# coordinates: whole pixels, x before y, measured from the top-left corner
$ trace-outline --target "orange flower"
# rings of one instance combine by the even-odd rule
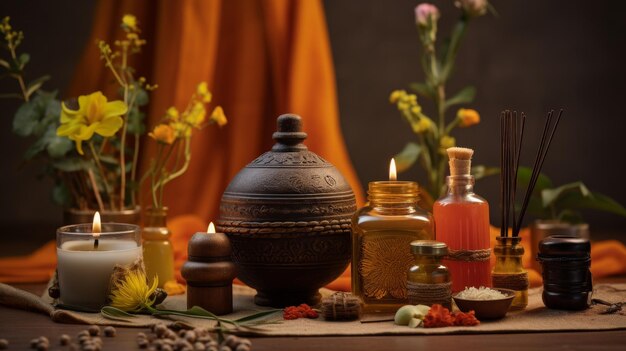
[[[462,108],[458,110],[457,115],[458,120],[459,119],[460,123],[460,127],[468,127],[479,123],[480,121],[480,117],[479,113],[475,110],[471,109],[464,109]]]
[[[149,136],[156,140],[158,142],[166,144],[172,144],[176,138],[175,130],[170,126],[165,124],[160,124],[155,127],[153,131],[149,133]]]

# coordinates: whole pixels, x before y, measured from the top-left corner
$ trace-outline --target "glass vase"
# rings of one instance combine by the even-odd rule
[[[171,232],[167,227],[166,221],[167,217],[167,208],[148,208],[145,213],[144,226],[142,231],[143,245],[143,254],[146,273],[150,285],[155,277],[158,277],[158,287],[163,287],[166,282],[174,280],[174,257],[173,248],[170,240]]]
[[[500,288],[510,289],[515,291],[515,296],[511,305],[510,310],[518,310],[525,309],[528,303],[528,272],[523,268],[522,259],[524,252],[520,237],[496,237],[497,242],[494,251],[496,259],[495,267],[492,272],[492,279],[493,287]]]
[[[369,183],[368,197],[369,203],[355,213],[352,222],[353,233],[352,292],[363,300],[365,312],[371,313],[384,312],[394,312],[403,305],[408,304],[407,287],[407,274],[414,261],[410,244],[414,240],[432,240],[434,236],[434,225],[431,215],[417,206],[418,198],[418,183],[405,181],[381,181]]]

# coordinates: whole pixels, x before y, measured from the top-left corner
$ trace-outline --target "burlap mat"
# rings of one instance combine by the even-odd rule
[[[594,306],[588,310],[576,312],[545,309],[541,299],[541,288],[529,290],[529,305],[525,311],[509,312],[505,318],[498,321],[485,321],[474,327],[453,327],[428,329],[420,328],[414,329],[403,326],[397,326],[390,322],[362,323],[358,321],[346,322],[331,322],[320,320],[301,319],[288,321],[282,321],[282,315],[278,313],[268,318],[276,324],[261,325],[262,330],[256,330],[247,334],[268,336],[390,335],[433,334],[492,333],[607,330],[626,329],[626,311],[608,315],[598,314],[606,307]],[[97,314],[56,310],[49,304],[50,300],[0,283],[0,304],[11,307],[31,310],[49,315],[55,322],[66,323],[76,323],[144,327],[163,321],[149,316],[139,316],[129,323],[106,319]],[[253,304],[254,289],[236,285],[234,289],[234,307],[236,312],[223,318],[233,319],[264,309]],[[626,284],[604,284],[595,286],[594,297],[614,302],[626,300]],[[182,310],[186,309],[186,299],[184,295],[168,297],[163,308]],[[197,326],[211,326],[214,322],[190,318],[176,318]],[[329,295],[332,291],[321,289],[322,295]],[[167,324],[173,320],[165,320]]]

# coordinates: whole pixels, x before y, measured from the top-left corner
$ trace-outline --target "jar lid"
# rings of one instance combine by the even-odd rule
[[[448,248],[445,243],[432,240],[417,240],[411,242],[411,252],[414,254],[428,256],[446,256],[448,253]]]
[[[568,236],[556,235],[545,238],[539,242],[539,255],[545,257],[585,257],[589,256],[591,246],[589,240],[584,238]]]

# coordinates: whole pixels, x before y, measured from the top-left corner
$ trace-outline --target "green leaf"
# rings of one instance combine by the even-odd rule
[[[50,79],[50,76],[46,75],[45,75],[29,83],[29,84],[26,91],[26,95],[29,97],[42,86],[44,82]]]
[[[421,83],[415,82],[409,84],[410,89],[414,91],[420,95],[431,99],[435,96],[435,93],[432,87],[426,83]]]
[[[611,213],[626,217],[626,208],[613,199],[603,194],[595,192],[592,192],[586,196],[579,192],[570,192],[570,193],[563,195],[557,205],[559,209],[588,209],[602,211]]]
[[[64,207],[66,206],[68,207],[72,205],[72,197],[71,193],[65,184],[61,182],[55,185],[52,190],[52,199],[54,203]]]
[[[19,66],[18,66],[21,71],[30,60],[30,55],[26,53],[22,53],[18,58]]]
[[[34,101],[32,101],[23,104],[19,107],[14,117],[13,124],[13,130],[15,134],[22,136],[27,136],[31,135],[37,126],[39,122],[39,114]]]
[[[282,311],[281,309],[274,309],[272,310],[262,311],[254,314],[236,319],[235,322],[240,323],[244,323],[248,322],[271,315],[277,312]]]
[[[88,161],[78,157],[68,157],[52,162],[52,165],[54,168],[64,172],[73,172],[82,170],[86,170],[91,168],[91,163]]]
[[[110,306],[103,306],[100,312],[105,318],[122,321],[128,321],[133,318],[136,318],[136,316],[114,307]]]
[[[128,117],[128,124],[127,129],[128,133],[133,134],[137,134],[141,135],[145,133],[145,126],[143,122],[144,118],[145,118],[145,114],[141,112],[135,107],[129,112]]]
[[[532,172],[531,168],[521,166],[518,168],[517,185],[519,189],[526,189],[529,185]],[[538,196],[544,189],[548,189],[553,187],[552,181],[544,173],[540,173],[536,182],[533,194],[534,196]],[[525,196],[522,193],[521,196]]]
[[[69,139],[65,137],[61,137],[56,135],[56,131],[54,129],[52,134],[47,136],[45,140],[47,144],[46,149],[51,158],[59,158],[64,156],[74,148],[74,143]]]
[[[590,192],[585,185],[581,182],[574,182],[572,183],[566,184],[554,189],[542,189],[541,194],[542,202],[544,207],[556,206],[559,199],[565,194],[572,192],[576,193],[580,193],[584,197],[590,196]]]
[[[500,168],[496,167],[487,167],[483,165],[476,165],[471,168],[471,173],[474,177],[477,180],[488,176],[495,175],[500,173]]]
[[[460,91],[453,97],[447,100],[445,104],[446,108],[458,104],[471,103],[474,99],[476,93],[476,89],[472,86],[469,86],[464,88]]]
[[[402,172],[410,168],[417,160],[421,152],[421,148],[418,144],[413,142],[408,142],[402,151],[394,156],[396,164],[397,170],[398,172]]]
[[[147,92],[147,91],[140,87],[136,86],[137,92],[136,91],[135,104],[137,106],[144,106],[148,104],[149,102],[149,96]]]

